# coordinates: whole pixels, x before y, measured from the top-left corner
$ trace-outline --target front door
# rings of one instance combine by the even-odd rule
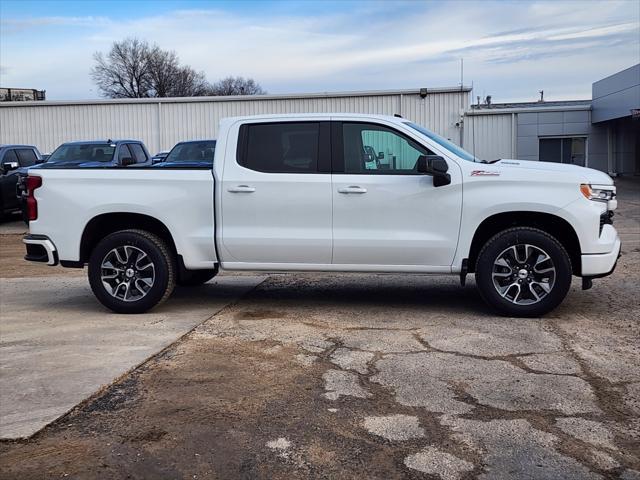
[[[433,271],[445,271],[452,263],[456,248],[460,224],[462,198],[461,175],[454,163],[449,160],[450,185],[434,187],[432,177],[417,173],[416,164],[419,156],[433,153],[396,129],[375,124],[355,122],[335,122],[334,137],[340,145],[333,149],[335,170],[332,183],[333,207],[333,264],[434,267]]]
[[[237,158],[226,158],[221,187],[222,213],[221,224],[225,263],[234,263],[233,268],[243,268],[240,264],[273,264],[273,268],[295,269],[296,264],[304,265],[315,264],[326,265],[331,263],[331,223],[330,126],[329,121],[306,122],[251,123],[240,126]]]

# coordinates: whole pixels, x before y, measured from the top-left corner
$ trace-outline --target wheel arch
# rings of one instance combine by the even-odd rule
[[[581,249],[578,236],[571,224],[561,217],[549,213],[529,211],[516,211],[495,214],[487,218],[476,228],[471,244],[468,259],[469,274],[475,272],[477,258],[484,244],[495,234],[512,227],[532,227],[540,229],[555,237],[565,248],[571,260],[573,274],[579,276],[581,272]]]
[[[158,219],[148,215],[136,213],[124,212],[113,212],[98,215],[93,217],[86,225],[81,236],[79,261],[83,263],[87,262],[95,246],[106,236],[117,231],[129,229],[136,229],[149,231],[164,240],[177,261],[179,257],[174,239],[166,225]]]

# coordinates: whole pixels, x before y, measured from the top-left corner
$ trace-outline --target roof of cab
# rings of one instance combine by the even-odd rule
[[[126,139],[114,140],[109,139],[105,140],[100,140],[78,141],[64,142],[63,145],[72,145],[101,144],[105,144],[109,143],[109,144],[132,143],[138,143],[142,144],[143,142],[139,140],[132,140]]]
[[[0,144],[0,149],[9,148],[37,148],[33,145],[19,144]]]
[[[339,112],[333,113],[330,112],[326,113],[304,113],[282,114],[269,114],[246,116],[227,117],[222,119],[231,122],[246,120],[276,120],[280,119],[285,120],[306,119],[325,118],[329,117],[337,119],[344,118],[352,118],[377,119],[395,122],[405,122],[409,119],[392,115],[369,114],[355,113],[349,113]]]

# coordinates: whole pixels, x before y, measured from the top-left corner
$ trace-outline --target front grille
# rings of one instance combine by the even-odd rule
[[[601,213],[600,219],[599,232],[601,235],[604,225],[608,224],[612,225],[613,224],[613,220],[614,212],[612,211],[608,211],[602,214]]]

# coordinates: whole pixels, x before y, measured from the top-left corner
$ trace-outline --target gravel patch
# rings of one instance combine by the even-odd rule
[[[439,450],[433,446],[429,446],[420,451],[405,458],[404,463],[407,467],[427,474],[439,476],[442,480],[457,480],[466,472],[472,471],[475,468],[473,464],[445,452]]]
[[[579,365],[574,359],[562,354],[532,354],[534,355],[525,356],[520,359],[527,367],[533,370],[553,374],[576,375],[581,373],[581,369]]]
[[[359,383],[358,376],[352,373],[335,370],[328,370],[323,376],[325,383],[325,391],[324,396],[331,400],[336,400],[341,396],[350,396],[360,398],[366,398],[371,397],[371,394],[364,389]]]
[[[387,416],[375,416],[365,417],[364,424],[365,429],[371,433],[392,441],[401,441],[424,437],[425,433],[425,429],[419,426],[418,417],[400,414]]]
[[[365,375],[368,371],[367,363],[374,357],[374,352],[355,351],[344,348],[338,348],[331,356],[331,362],[346,370],[352,370]]]
[[[578,439],[598,447],[602,447],[614,450],[616,450],[616,446],[613,442],[614,436],[602,423],[581,418],[558,418],[555,424],[564,432]]]
[[[484,480],[522,478],[546,480],[550,479],[579,480],[601,479],[602,478],[571,457],[559,453],[555,448],[558,438],[552,434],[535,429],[528,421],[522,419],[481,421],[450,417],[445,420],[452,430],[467,442],[472,442],[477,450],[483,453],[483,464],[485,472],[477,477]]]

